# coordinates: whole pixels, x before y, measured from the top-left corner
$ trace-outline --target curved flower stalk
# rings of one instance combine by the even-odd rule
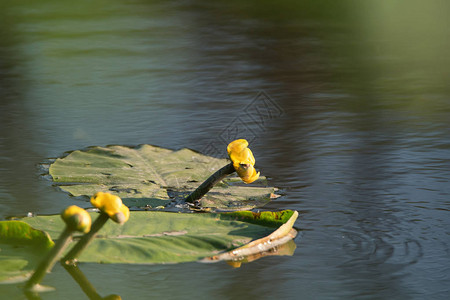
[[[64,231],[62,232],[55,245],[39,265],[36,270],[26,284],[24,289],[33,291],[37,289],[37,287],[47,272],[50,271],[56,261],[72,240],[72,234],[75,232],[79,232],[86,233],[90,231],[91,225],[91,217],[85,210],[77,206],[73,205],[68,207],[61,213],[61,217],[66,225]]]
[[[184,201],[192,203],[204,196],[211,188],[226,177],[234,172],[236,172],[243,181],[248,184],[253,182],[259,178],[260,173],[254,169],[255,160],[252,152],[248,147],[248,142],[244,139],[239,139],[230,143],[227,147],[227,151],[232,162],[217,171],[206,180],[193,192]]]
[[[105,297],[103,297],[97,292],[95,288],[92,284],[87,278],[77,265],[73,265],[63,264],[63,266],[66,270],[78,284],[89,299],[102,300],[121,300],[122,298],[118,295],[112,294],[114,295],[109,295]]]
[[[117,223],[122,224],[126,222],[129,218],[130,214],[128,207],[122,203],[121,197],[116,196],[108,193],[98,192],[91,199],[91,204],[100,210],[100,215],[94,222],[90,231],[82,237],[78,243],[62,258],[61,263],[68,264],[74,264],[79,255],[87,246],[104,224],[110,219]]]
[[[248,144],[247,140],[243,139],[239,139],[232,142],[228,145],[227,150],[229,156],[237,173],[244,182],[248,184],[253,182],[259,178],[260,172],[257,173],[254,167],[255,161],[252,151],[248,148]]]

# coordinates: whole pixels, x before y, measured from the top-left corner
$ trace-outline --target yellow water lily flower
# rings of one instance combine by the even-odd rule
[[[129,218],[130,214],[127,206],[123,204],[121,198],[115,195],[109,194],[111,193],[97,192],[91,199],[91,204],[98,208],[105,213],[114,221],[121,224],[125,223]]]
[[[68,207],[62,212],[61,217],[69,228],[74,231],[79,231],[85,233],[89,232],[91,228],[91,218],[87,211],[75,205],[73,205]]]
[[[248,148],[248,144],[247,140],[243,139],[239,139],[230,143],[227,147],[227,151],[230,158],[237,173],[244,182],[248,184],[253,182],[259,178],[260,172],[256,172],[254,168],[255,160],[252,151]]]

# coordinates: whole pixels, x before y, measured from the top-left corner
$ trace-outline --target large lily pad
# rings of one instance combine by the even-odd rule
[[[220,159],[203,155],[188,149],[183,149],[176,151],[148,145],[142,145],[134,148],[122,146],[94,147],[84,150],[74,151],[62,158],[57,159],[49,166],[49,173],[60,188],[74,196],[90,196],[99,191],[108,192],[120,196],[125,204],[132,207],[150,207],[165,206],[174,201],[182,200],[212,174],[220,168],[229,163],[226,159]],[[201,199],[201,207],[218,208],[224,210],[243,210],[261,206],[267,203],[274,195],[275,188],[260,186],[265,183],[265,179],[261,178],[258,183],[247,186],[243,186],[232,180],[225,180],[214,188]]]
[[[21,221],[2,221],[0,224],[0,282],[16,282],[26,280],[42,258],[52,247],[53,243],[48,234],[40,230],[36,230],[29,225]]]
[[[221,253],[244,246],[251,241],[269,236],[274,230],[273,226],[283,228],[283,223],[289,224],[290,230],[297,216],[297,212],[287,211],[271,213],[272,217],[260,218],[256,213],[252,219],[249,214],[242,216],[236,213],[230,214],[215,214],[211,213],[203,214],[190,214],[150,211],[136,211],[131,213],[129,221],[121,226],[109,221],[100,231],[98,235],[78,259],[83,262],[110,263],[151,264],[158,263],[175,263],[199,260],[208,257],[216,257]],[[39,217],[24,218],[23,221],[38,229],[46,229],[52,238],[57,238],[64,227],[63,221],[57,216],[37,216]],[[283,238],[285,242],[293,238],[295,234]],[[92,217],[96,218],[96,213],[91,213]],[[253,223],[243,221],[251,219]],[[261,242],[267,244],[267,239]]]

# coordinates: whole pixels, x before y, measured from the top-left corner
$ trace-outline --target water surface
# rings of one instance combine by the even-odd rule
[[[212,4],[205,1],[78,1],[75,5],[46,0],[37,4],[32,2],[2,1],[0,9],[0,219],[32,212],[39,214],[59,213],[68,204],[88,205],[56,189],[41,174],[40,164],[67,151],[94,145],[136,145],[146,143],[174,149],[185,147],[222,156],[230,139],[244,137],[251,141],[258,168],[283,195],[265,208],[274,210],[295,209],[301,213],[296,225],[302,232],[294,257],[268,257],[236,269],[223,264],[196,264],[144,266],[83,264],[82,269],[102,295],[117,293],[124,299],[184,299],[192,297],[222,299],[276,298],[297,299],[445,299],[449,292],[450,126],[450,39],[449,3],[442,1],[321,1],[241,2],[219,1]],[[81,299],[84,295],[64,270],[57,266],[43,283],[57,287],[57,291],[43,295],[43,299]],[[0,293],[11,299],[25,298],[17,288],[1,286]]]

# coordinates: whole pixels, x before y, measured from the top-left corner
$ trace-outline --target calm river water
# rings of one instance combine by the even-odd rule
[[[294,257],[268,257],[234,269],[225,264],[135,265],[103,265],[83,264],[82,268],[101,295],[117,294],[126,299],[448,299],[450,283],[450,25],[448,1],[218,1],[78,1],[70,5],[59,1],[3,1],[0,5],[0,218],[34,212],[38,214],[58,213],[69,204],[88,205],[56,189],[41,174],[40,163],[69,151],[93,145],[119,144],[123,145],[152,144],[174,149],[186,147],[205,152],[225,152],[226,141],[239,137],[250,139],[258,168],[283,195],[264,209],[295,209],[301,213],[296,225],[301,231]],[[85,299],[84,294],[65,271],[57,265],[43,283],[56,287],[57,291],[43,294],[41,299]],[[15,286],[0,286],[0,299],[21,299],[25,297]]]

